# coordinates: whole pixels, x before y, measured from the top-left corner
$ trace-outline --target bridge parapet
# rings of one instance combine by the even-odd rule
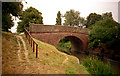
[[[89,32],[90,31],[86,28],[74,27],[70,26],[56,25],[50,25],[36,24],[30,24],[30,32],[36,32],[34,33],[45,32],[67,32],[71,33],[69,32],[74,33],[81,33],[88,34]]]

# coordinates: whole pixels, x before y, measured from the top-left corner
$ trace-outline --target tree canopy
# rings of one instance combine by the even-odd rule
[[[102,16],[98,14],[94,13],[93,13],[89,14],[89,16],[87,18],[87,22],[86,27],[90,27],[91,25],[96,24],[94,23],[100,20],[102,20]]]
[[[77,26],[80,24],[80,18],[81,20],[80,13],[81,12],[77,11],[70,9],[72,10],[68,11],[64,14],[65,19],[64,22],[65,20],[64,25]]]
[[[61,25],[62,23],[61,15],[60,11],[58,11],[56,20],[56,24],[54,25]]]
[[[25,27],[29,27],[29,23],[42,24],[43,24],[43,20],[42,13],[40,12],[36,9],[32,7],[29,8],[24,11],[23,12],[21,16],[20,17],[21,22],[18,22],[17,32],[23,32]]]
[[[86,27],[90,27],[96,23],[97,21],[104,20],[108,18],[109,18],[113,19],[112,14],[111,12],[105,12],[107,13],[103,13],[102,15],[94,13],[90,13],[88,17],[87,18],[86,23]]]
[[[107,18],[107,19],[96,22],[94,26],[93,25],[89,35],[89,42],[90,40],[89,46],[90,48],[95,49],[97,47],[102,48],[104,46],[111,47],[112,45],[112,47],[117,45],[120,44],[120,24],[119,24],[112,19],[111,18]]]
[[[9,29],[14,25],[12,17],[13,16],[17,17],[21,15],[22,10],[23,6],[21,2],[2,2],[2,30],[4,31],[8,31],[8,29]]]
[[[102,14],[102,18],[105,19],[109,18],[113,19],[112,14],[112,12],[107,12]]]

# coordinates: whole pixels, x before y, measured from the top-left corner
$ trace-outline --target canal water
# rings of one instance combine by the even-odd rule
[[[105,62],[109,61],[111,65],[112,68],[119,74],[120,74],[120,62],[119,62],[112,60],[108,59],[104,59],[103,62]],[[80,62],[89,56],[89,55],[84,54],[86,53],[74,53],[73,55],[77,57],[79,59],[79,63]]]

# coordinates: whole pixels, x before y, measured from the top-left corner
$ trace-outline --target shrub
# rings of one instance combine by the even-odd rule
[[[89,48],[93,49],[92,50],[96,48],[100,48],[100,49],[104,46],[110,47],[114,45],[114,46],[118,45],[118,44],[120,41],[120,31],[119,33],[120,28],[120,24],[119,24],[112,19],[108,19],[110,18],[96,22],[94,26],[92,27],[90,32],[89,35],[89,39],[90,43],[89,44]]]
[[[85,59],[84,59],[82,63],[87,69],[90,74],[115,74],[114,70],[112,69],[110,63],[109,62],[105,63],[104,63],[100,60],[98,60],[98,58],[89,57]]]
[[[66,53],[70,55],[71,53],[71,42],[68,40],[64,38],[65,39],[63,39],[58,43],[57,48],[59,51]]]

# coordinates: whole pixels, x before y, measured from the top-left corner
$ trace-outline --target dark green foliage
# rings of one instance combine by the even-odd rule
[[[23,32],[25,27],[29,27],[29,23],[42,24],[43,24],[43,20],[42,13],[40,12],[36,9],[32,7],[29,8],[24,11],[23,12],[21,16],[20,17],[21,22],[18,22],[17,32]]]
[[[84,65],[82,66],[85,66],[90,74],[101,75],[106,74],[104,75],[112,74],[116,74],[112,68],[111,67],[110,63],[109,62],[105,63],[104,63],[100,60],[97,59],[99,58],[87,57],[88,58],[84,59],[82,64]]]
[[[89,27],[93,25],[94,24],[96,24],[94,23],[100,20],[102,20],[102,16],[98,14],[94,13],[91,13],[87,18],[86,27]]]
[[[56,20],[56,24],[54,25],[61,25],[62,22],[61,15],[60,11],[58,11]]]
[[[8,29],[10,29],[14,24],[12,18],[12,16],[18,17],[18,15],[19,17],[22,11],[23,6],[21,2],[2,2],[2,30],[4,31],[8,31]]]
[[[91,29],[89,36],[89,42],[90,40],[89,47],[93,49],[97,47],[102,48],[102,46],[112,47],[110,46],[114,45],[114,46],[119,44],[120,42],[120,31],[119,33],[120,29],[120,24],[119,24],[112,19],[108,19],[110,18],[103,20],[102,20],[96,23],[95,24]]]
[[[6,15],[2,15],[2,31],[4,31],[8,32],[8,28],[9,30],[14,24],[12,19],[12,15],[11,17],[10,14],[4,14]]]
[[[105,12],[107,13],[103,13],[102,15],[94,13],[89,14],[89,16],[87,17],[86,24],[85,22],[86,27],[90,27],[96,23],[97,21],[104,20],[108,18],[113,19],[112,14],[111,12]]]
[[[60,43],[64,43],[69,41],[70,40],[66,38],[62,38],[64,39],[60,40]]]
[[[107,12],[102,14],[102,18],[105,19],[109,18],[113,19],[112,14],[112,12]]]
[[[64,52],[68,54],[71,54],[71,42],[66,38],[65,38],[61,40],[60,41],[57,45],[57,49],[62,52]]]

